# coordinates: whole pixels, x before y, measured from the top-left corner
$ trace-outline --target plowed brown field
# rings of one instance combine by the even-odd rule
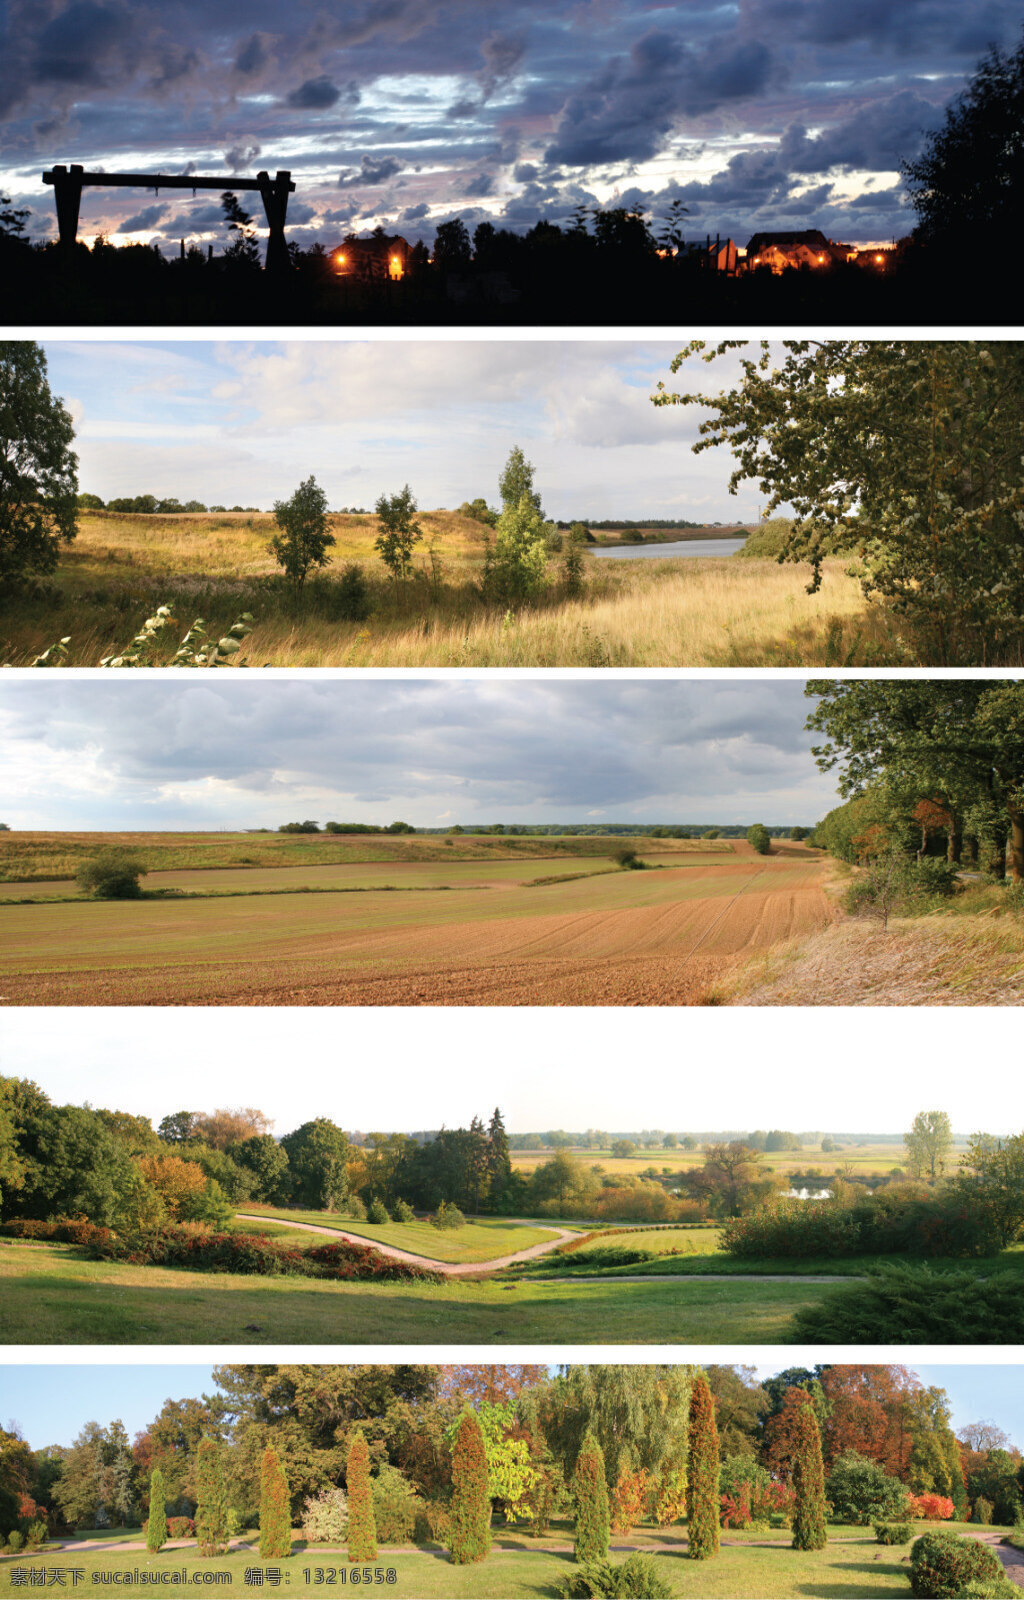
[[[826,925],[831,918],[818,859],[791,851],[764,859],[739,851],[730,859],[694,860],[645,872],[614,872],[538,887],[505,881],[443,889],[428,884],[416,893],[280,894],[197,900],[3,906],[4,951],[0,963],[0,996],[7,1004],[426,1005],[699,1005],[745,957]]]

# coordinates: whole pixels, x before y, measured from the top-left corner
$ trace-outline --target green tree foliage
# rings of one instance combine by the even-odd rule
[[[278,1454],[272,1445],[268,1445],[263,1454],[261,1468],[261,1488],[259,1522],[259,1553],[262,1560],[286,1557],[292,1553],[289,1487]]]
[[[994,236],[1012,226],[1024,202],[1020,131],[1024,117],[1024,42],[1011,54],[991,46],[962,93],[947,106],[943,125],[929,136],[918,160],[901,164],[904,179],[919,222],[914,234],[921,242],[959,254],[964,238],[985,233]]]
[[[70,414],[49,388],[46,358],[40,346],[30,340],[0,341],[0,591],[13,589],[26,577],[47,575],[56,569],[61,547],[71,543],[77,534],[78,459],[71,448],[75,434]]]
[[[555,1381],[553,1413],[547,1428],[552,1449],[560,1459],[567,1479],[571,1476],[586,1434],[592,1434],[602,1449],[609,1488],[618,1478],[620,1451],[629,1447],[637,1466],[652,1476],[659,1472],[666,1460],[678,1460],[685,1451],[690,1387],[694,1369],[686,1365],[592,1363],[572,1367]]]
[[[770,511],[788,502],[799,514],[779,559],[811,562],[816,591],[825,554],[851,552],[862,558],[864,592],[887,601],[916,630],[924,660],[934,665],[993,661],[1018,638],[1024,613],[1024,582],[1019,515],[1024,503],[1024,348],[997,341],[788,340],[781,368],[764,340],[759,358],[744,357],[740,385],[711,399],[702,394],[669,394],[660,384],[654,404],[699,404],[715,414],[701,425],[696,452],[727,442],[737,461],[730,488],[749,478],[758,481]],[[710,351],[697,339],[674,359],[673,373],[694,353],[709,361],[746,343],[726,340]]]
[[[563,546],[562,573],[563,588],[566,598],[571,599],[579,598],[585,590],[583,553],[586,545],[586,529],[584,525],[575,521],[569,528]]]
[[[151,1472],[148,1523],[146,1534],[146,1549],[153,1554],[159,1551],[167,1539],[167,1528],[165,1502],[165,1490],[163,1474],[158,1467]]]
[[[544,586],[547,551],[546,544],[547,526],[529,496],[525,494],[517,505],[505,507],[497,521],[494,550],[488,547],[485,559],[484,592],[486,597],[510,606],[523,603],[535,597]]]
[[[259,1201],[277,1203],[287,1198],[289,1182],[289,1165],[287,1153],[271,1134],[260,1134],[231,1146],[229,1153],[232,1160],[251,1175],[251,1197]]]
[[[200,1441],[196,1454],[195,1477],[196,1510],[195,1515],[196,1536],[200,1555],[207,1557],[217,1556],[226,1550],[228,1537],[228,1502],[224,1477],[222,1446],[216,1438],[205,1437]]]
[[[313,1209],[329,1210],[338,1208],[344,1203],[347,1193],[346,1164],[349,1151],[348,1141],[344,1131],[327,1118],[318,1118],[305,1123],[281,1139],[281,1145],[288,1158],[292,1183],[292,1200],[299,1205]]]
[[[911,1129],[905,1136],[905,1149],[908,1168],[913,1176],[926,1175],[934,1179],[944,1172],[947,1159],[953,1144],[953,1132],[948,1114],[941,1111],[919,1112],[915,1117]]]
[[[769,855],[771,847],[771,837],[766,827],[759,823],[748,828],[746,835],[747,841],[759,855]]]
[[[889,797],[912,794],[917,798],[941,799],[955,810],[975,806],[1004,817],[1009,826],[1011,867],[1015,880],[1024,879],[1024,685],[979,679],[808,681],[805,693],[819,702],[806,721],[809,729],[827,736],[812,751],[822,772],[839,768],[838,786],[843,796],[861,796],[879,786]]]
[[[448,1547],[453,1564],[469,1564],[485,1559],[491,1548],[490,1515],[490,1501],[488,1493],[488,1470],[484,1436],[475,1411],[468,1410],[460,1417],[452,1451],[452,1487],[451,1520]]]
[[[717,1556],[720,1547],[719,1526],[719,1447],[712,1395],[704,1374],[699,1372],[694,1379],[690,1398],[687,1497],[688,1539],[688,1555],[691,1559],[704,1560]]]
[[[950,1186],[954,1195],[973,1210],[984,1214],[1002,1248],[1006,1248],[1024,1236],[1024,1133],[1003,1138],[982,1134],[973,1135],[961,1160],[960,1167]]]
[[[366,1439],[361,1429],[356,1429],[349,1445],[346,1470],[346,1490],[348,1497],[349,1515],[347,1545],[349,1561],[361,1563],[373,1561],[377,1556],[377,1539],[370,1479],[370,1457]]]
[[[578,1454],[572,1482],[575,1510],[574,1557],[579,1564],[604,1561],[608,1554],[610,1535],[610,1511],[605,1458],[596,1437],[589,1431],[585,1436]]]
[[[19,1148],[18,1131],[14,1113],[12,1080],[0,1078],[0,1220],[4,1215],[5,1195],[9,1196],[22,1187],[25,1181],[26,1165]]]
[[[77,881],[83,891],[99,899],[132,899],[141,897],[142,892],[139,880],[148,871],[145,863],[134,853],[118,847],[110,847],[78,869]]]
[[[499,479],[499,494],[505,511],[517,509],[525,498],[541,518],[542,512],[541,499],[534,487],[534,467],[526,458],[519,445],[512,447]]]
[[[402,490],[390,497],[382,494],[376,503],[375,512],[381,527],[374,545],[394,581],[405,580],[411,571],[413,548],[422,538],[422,529],[415,519],[417,503],[408,484]]]
[[[825,1492],[820,1430],[810,1398],[800,1406],[795,1419],[796,1447],[792,1472],[792,1484],[796,1497],[793,1515],[793,1531],[792,1548],[800,1550],[823,1550],[827,1544]]]
[[[335,543],[334,535],[329,531],[327,497],[312,475],[304,480],[288,500],[274,502],[274,517],[281,531],[271,539],[269,548],[297,592],[301,592],[311,567],[322,568],[331,561],[328,552]]]

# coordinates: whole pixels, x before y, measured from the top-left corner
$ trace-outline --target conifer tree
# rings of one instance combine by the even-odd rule
[[[149,1552],[154,1553],[158,1552],[167,1539],[164,1478],[160,1469],[156,1467],[151,1474],[148,1524],[146,1535],[146,1547]]]
[[[488,1150],[487,1161],[491,1185],[492,1196],[499,1195],[511,1176],[511,1166],[507,1134],[499,1108],[495,1108],[488,1129]]]
[[[720,1545],[719,1532],[720,1495],[719,1472],[719,1448],[713,1401],[704,1373],[698,1373],[694,1380],[690,1399],[688,1482],[687,1486],[688,1552],[690,1558],[700,1560],[712,1558],[718,1554]]]
[[[227,1525],[228,1506],[224,1480],[221,1448],[219,1442],[211,1437],[204,1437],[198,1446],[196,1468],[196,1504],[195,1524],[199,1553],[205,1557],[220,1555],[226,1549],[228,1536]]]
[[[489,1552],[491,1544],[490,1519],[490,1500],[488,1495],[486,1451],[482,1431],[475,1411],[466,1411],[460,1421],[453,1448],[452,1461],[452,1480],[453,1494],[449,1540],[449,1550],[453,1564],[465,1564],[483,1560]]]
[[[576,1510],[574,1552],[576,1561],[582,1564],[606,1560],[609,1547],[610,1513],[603,1452],[594,1435],[588,1431],[585,1437],[577,1459],[573,1482]]]
[[[820,1431],[810,1397],[799,1409],[796,1429],[797,1437],[792,1482],[796,1495],[793,1519],[792,1548],[802,1550],[819,1550],[825,1548],[827,1542],[824,1479]]]
[[[259,1550],[262,1559],[290,1556],[292,1547],[289,1485],[277,1453],[272,1445],[268,1445],[263,1454],[261,1465],[261,1492],[259,1518],[260,1537]]]
[[[356,1429],[348,1451],[346,1477],[349,1511],[347,1542],[348,1558],[351,1562],[367,1562],[375,1560],[378,1552],[371,1486],[369,1450],[362,1430]]]

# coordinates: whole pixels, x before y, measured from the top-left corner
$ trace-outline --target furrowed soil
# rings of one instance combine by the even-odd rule
[[[3,997],[8,1004],[188,1004],[251,1005],[371,1004],[678,1005],[714,1001],[716,986],[752,955],[825,926],[833,915],[821,885],[822,865],[814,851],[794,849],[761,859],[741,841],[725,856],[689,856],[683,865],[663,861],[645,872],[606,871],[596,860],[592,874],[546,884],[500,880],[478,887],[425,885],[416,892],[252,894],[221,899],[7,905],[0,909],[5,936],[0,974]]]

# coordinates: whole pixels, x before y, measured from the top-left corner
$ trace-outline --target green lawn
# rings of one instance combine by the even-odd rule
[[[786,1537],[771,1548],[726,1544],[716,1560],[692,1563],[680,1547],[655,1557],[658,1570],[677,1596],[712,1600],[773,1600],[777,1597],[865,1597],[910,1600],[904,1549],[878,1547],[869,1531],[860,1530],[833,1540],[823,1552],[793,1552]],[[395,1573],[395,1582],[374,1584],[375,1593],[411,1596],[421,1600],[513,1600],[550,1594],[552,1585],[573,1564],[570,1550],[548,1548],[546,1540],[524,1549],[522,1540],[496,1529],[494,1550],[485,1562],[470,1566],[453,1566],[443,1551],[430,1549],[394,1549],[383,1552],[372,1567]],[[297,1596],[329,1592],[329,1571],[348,1568],[344,1554],[300,1548],[289,1558],[264,1563],[255,1549],[202,1561],[191,1549],[169,1550],[152,1557],[144,1551],[49,1554],[0,1562],[0,1596],[24,1592],[12,1585],[12,1567],[78,1568],[87,1574],[78,1591],[101,1597],[151,1591],[153,1585],[103,1582],[102,1574],[133,1570],[151,1572],[163,1568],[229,1575],[232,1582],[207,1586],[242,1591],[246,1569],[278,1568],[286,1580],[279,1587]],[[667,1541],[643,1531],[614,1543],[611,1557],[621,1561],[631,1547],[656,1548]],[[682,1529],[664,1530],[677,1540]],[[325,1572],[319,1586],[315,1580],[318,1568]],[[335,1576],[334,1593],[342,1589]]]
[[[736,1277],[766,1274],[825,1275],[861,1276],[888,1264],[918,1263],[923,1259],[936,1270],[975,1270],[981,1275],[1011,1267],[1024,1271],[1024,1246],[1015,1245],[998,1254],[987,1257],[920,1257],[908,1255],[788,1258],[737,1258],[723,1251],[709,1250],[707,1254],[684,1257],[659,1256],[634,1266],[610,1267],[605,1270],[608,1275],[638,1275],[651,1276],[713,1272]],[[551,1271],[546,1263],[540,1263],[547,1270]]]
[[[32,1344],[313,1343],[361,1344],[672,1343],[786,1343],[791,1313],[799,1306],[819,1303],[823,1290],[816,1286],[725,1281],[713,1284],[585,1282],[554,1285],[540,1281],[448,1280],[439,1284],[312,1282],[299,1278],[264,1278],[88,1260],[70,1246],[29,1246],[0,1242],[0,1343]]]
[[[554,1242],[555,1234],[552,1228],[541,1226],[525,1226],[500,1218],[477,1219],[456,1230],[439,1230],[424,1220],[402,1223],[377,1224],[352,1220],[338,1213],[242,1206],[244,1211],[255,1210],[269,1221],[276,1217],[285,1222],[294,1221],[335,1228],[364,1237],[370,1243],[382,1243],[434,1260],[448,1262],[483,1263],[539,1244]],[[301,1235],[308,1243],[315,1243],[314,1235]]]

